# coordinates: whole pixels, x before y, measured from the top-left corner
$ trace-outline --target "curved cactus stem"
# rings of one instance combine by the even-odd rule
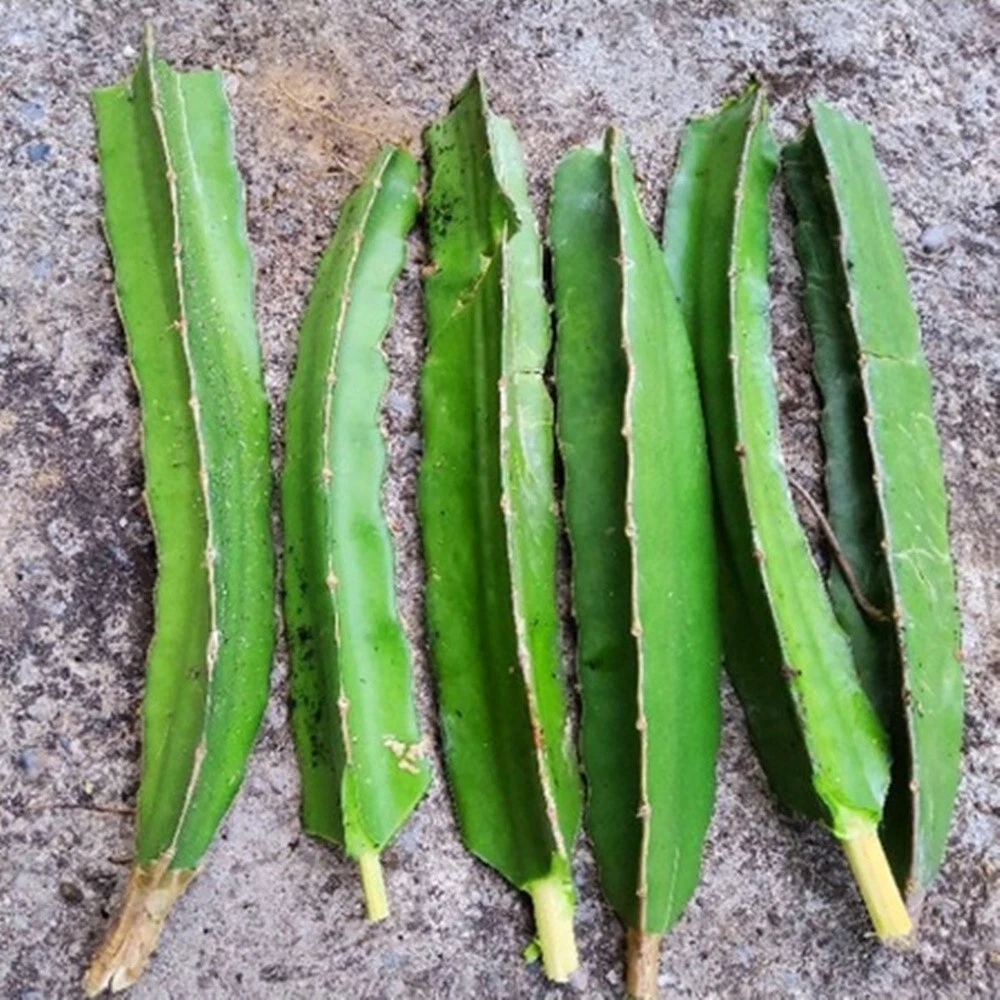
[[[729,274],[739,275],[761,292],[766,322],[767,255],[755,247],[753,275],[733,260],[737,188],[741,182],[752,121],[760,118],[762,97],[753,86],[714,113],[690,120],[683,137],[679,157],[667,196],[663,236],[668,267],[691,339],[701,390],[711,463],[719,548],[719,588],[726,670],[746,711],[751,737],[774,794],[790,808],[819,819],[829,817],[811,782],[812,769],[794,693],[782,671],[785,659],[755,554],[751,525],[744,494],[740,453],[745,446],[736,433],[731,365],[733,316]]]
[[[703,397],[716,402],[707,405],[712,460],[721,512],[721,532],[744,592],[754,596],[757,627],[772,629],[777,645],[766,661],[750,662],[741,653],[742,636],[730,636],[728,663],[775,791],[795,806],[802,802],[796,785],[809,779],[835,835],[844,842],[875,827],[881,819],[891,772],[886,734],[859,678],[850,643],[837,617],[796,513],[781,452],[777,394],[768,316],[769,195],[777,164],[777,151],[767,123],[764,95],[755,86],[714,116],[689,125],[668,205],[666,231],[667,251],[695,339]],[[778,685],[788,690],[806,758],[776,754],[789,720],[774,717],[772,705]],[[721,303],[727,308],[713,312],[708,303]],[[702,253],[703,246],[715,247],[718,253]]]
[[[410,153],[388,146],[372,157],[362,180],[343,205],[333,239],[321,259],[301,329],[299,353],[286,409],[286,459],[281,482],[285,540],[285,608],[291,667],[291,718],[302,779],[302,821],[307,832],[342,845],[359,864],[369,920],[381,920],[389,913],[378,855],[409,816],[429,784],[429,773],[414,702],[410,651],[396,607],[393,543],[381,500],[387,447],[379,424],[379,411],[389,375],[380,344],[392,317],[392,290],[406,259],[406,238],[416,218],[418,166]]]
[[[933,412],[930,377],[921,349],[918,319],[910,300],[902,251],[894,237],[891,204],[866,127],[820,102],[811,102],[813,121],[802,138],[784,150],[786,184],[796,215],[796,247],[804,275],[805,304],[814,343],[815,373],[823,399],[823,432],[830,519],[865,590],[880,606],[892,609],[892,622],[879,624],[859,615],[845,591],[843,573],[831,572],[830,588],[840,620],[850,635],[859,671],[892,736],[893,777],[881,832],[897,881],[916,907],[942,860],[959,779],[963,707],[959,620],[947,528],[947,502]]]
[[[252,264],[245,231],[243,191],[235,163],[232,132],[221,76],[214,72],[177,73],[157,58],[148,32],[139,65],[130,81],[93,93],[106,215],[106,231],[115,266],[115,288],[141,404],[147,502],[157,547],[156,626],[148,654],[135,864],[124,904],[86,979],[90,991],[134,980],[153,948],[167,909],[193,875],[237,791],[267,701],[275,628],[270,512],[270,461],[268,416],[253,314]]]

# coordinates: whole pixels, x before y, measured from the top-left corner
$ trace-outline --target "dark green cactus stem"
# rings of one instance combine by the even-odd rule
[[[431,256],[425,287],[429,348],[421,385],[425,441],[420,483],[420,506],[427,570],[427,610],[448,775],[464,841],[469,849],[533,897],[538,935],[547,975],[564,982],[576,966],[570,855],[579,822],[580,792],[577,767],[567,729],[555,591],[556,527],[553,479],[552,405],[543,377],[551,336],[543,285],[541,246],[530,207],[523,161],[511,124],[489,112],[478,76],[474,76],[455,100],[449,113],[424,133],[430,168],[426,213]]]
[[[406,151],[390,147],[378,152],[342,209],[333,241],[321,259],[300,335],[299,355],[286,410],[286,458],[282,486],[285,545],[285,611],[291,663],[291,717],[302,779],[302,823],[307,832],[339,844],[358,862],[369,920],[380,920],[389,913],[379,856],[427,789],[429,775],[413,699],[410,650],[395,605],[393,542],[381,503],[386,451],[378,416],[388,376],[380,344],[392,317],[392,288],[406,260],[406,238],[417,215],[418,164]]]
[[[580,148],[567,153],[555,176],[550,227],[558,333],[556,359],[560,444],[566,473],[565,514],[572,548],[574,609],[578,625],[583,759],[588,778],[587,821],[605,894],[628,928],[628,990],[636,998],[655,997],[660,936],[678,919],[697,882],[703,841],[713,806],[715,757],[718,743],[720,645],[710,479],[696,375],[687,334],[660,249],[643,218],[629,157],[617,132],[609,130],[603,149]]]
[[[831,525],[863,589],[880,607],[892,610],[891,621],[880,622],[858,611],[839,568],[832,569],[829,585],[837,614],[851,639],[859,672],[892,737],[893,777],[881,832],[898,884],[916,906],[942,861],[958,782],[962,731],[962,683],[954,573],[948,549],[946,499],[927,367],[922,354],[917,317],[909,297],[903,255],[893,233],[891,204],[866,127],[818,101],[811,103],[813,122],[801,140],[784,149],[785,180],[797,218],[796,245],[804,276],[805,303],[815,347],[815,372],[824,402],[822,424]]]
[[[232,131],[221,77],[217,72],[178,73],[154,56],[151,33],[132,79],[93,93],[107,234],[114,261],[116,293],[141,404],[146,496],[157,548],[156,626],[148,654],[135,861],[122,909],[85,977],[87,994],[126,988],[141,974],[172,904],[196,872],[239,786],[266,703],[275,631],[268,419],[253,312],[252,264],[245,232],[243,194],[235,162]]]
[[[714,115],[689,123],[668,201],[665,228],[666,252],[693,340],[706,412],[719,518],[728,569],[723,578],[727,665],[743,703],[755,743],[774,790],[790,805],[819,813],[843,845],[879,935],[889,940],[907,936],[911,925],[876,836],[891,775],[887,737],[859,679],[848,638],[837,618],[793,505],[779,441],[778,405],[768,315],[769,195],[777,164],[777,150],[768,127],[766,102],[755,86]],[[815,795],[802,794],[808,781]]]

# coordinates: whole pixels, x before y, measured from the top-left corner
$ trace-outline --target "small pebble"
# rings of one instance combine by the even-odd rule
[[[57,552],[65,558],[71,558],[81,553],[86,548],[81,530],[72,522],[60,516],[51,520],[46,528],[46,535]]]
[[[390,390],[386,396],[385,402],[389,411],[398,416],[404,418],[412,417],[414,410],[413,400],[397,390]]]
[[[16,763],[18,768],[30,779],[38,778],[42,771],[42,761],[38,754],[32,750],[27,750],[18,755]]]
[[[925,229],[920,238],[920,246],[923,252],[928,254],[937,252],[943,249],[949,244],[951,237],[951,230],[949,226],[942,224],[936,224]]]
[[[83,902],[83,892],[75,883],[64,881],[59,883],[59,894],[65,902],[71,905],[77,905]]]
[[[35,163],[44,162],[49,156],[51,149],[49,144],[42,142],[34,142],[27,145],[27,153],[29,162]]]
[[[19,112],[23,118],[31,122],[37,122],[43,118],[45,113],[44,107],[39,102],[28,100],[22,102],[19,108]]]
[[[380,965],[383,972],[387,973],[399,968],[404,963],[404,959],[398,952],[392,951],[385,951],[380,960]]]

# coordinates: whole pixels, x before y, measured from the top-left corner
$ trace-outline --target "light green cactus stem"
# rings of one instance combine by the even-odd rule
[[[803,271],[805,302],[815,347],[815,372],[824,402],[822,424],[830,523],[867,599],[893,614],[887,623],[860,612],[838,566],[832,567],[829,585],[837,614],[851,639],[860,673],[892,736],[894,768],[881,835],[900,886],[916,904],[942,862],[958,780],[962,724],[962,684],[954,575],[948,548],[946,499],[927,368],[922,354],[917,317],[909,297],[903,255],[893,235],[891,206],[866,127],[818,101],[811,103],[813,122],[801,140],[784,149],[785,180],[797,218],[796,244]]]
[[[555,176],[550,228],[558,335],[556,357],[560,443],[566,478],[564,508],[573,553],[573,598],[578,628],[583,760],[588,779],[587,824],[607,897],[628,928],[628,987],[631,997],[655,997],[660,936],[676,922],[698,879],[702,846],[714,799],[714,768],[720,727],[719,690],[720,646],[710,477],[696,374],[685,327],[659,246],[643,219],[629,158],[620,137],[611,129],[602,149],[576,148],[563,159]]]
[[[267,407],[253,316],[252,264],[245,234],[243,192],[235,164],[232,133],[221,77],[216,72],[177,73],[155,57],[149,35],[137,69],[129,81],[94,93],[107,236],[114,260],[116,292],[141,403],[147,503],[155,535],[159,569],[155,597],[156,628],[148,653],[136,858],[121,911],[84,979],[87,994],[129,986],[141,974],[171,905],[194,874],[238,788],[267,699],[275,631],[272,545],[269,520],[270,472]]]
[[[421,384],[425,446],[420,483],[420,507],[426,557],[428,620],[449,781],[467,847],[533,897],[539,939],[548,976],[563,982],[576,967],[570,853],[580,819],[579,779],[566,720],[555,592],[556,529],[553,484],[552,404],[542,377],[551,336],[543,288],[541,247],[531,212],[521,155],[510,123],[489,112],[479,79],[474,76],[456,99],[449,113],[424,133],[430,164],[427,222],[432,262],[424,285],[430,345]]]
[[[418,211],[418,164],[406,151],[390,147],[379,151],[342,209],[333,240],[321,260],[300,335],[299,354],[286,409],[286,456],[282,484],[285,549],[285,614],[291,664],[291,717],[302,779],[302,821],[306,831],[342,845],[359,864],[369,919],[379,920],[389,912],[378,857],[425,792],[430,777],[413,701],[410,651],[395,605],[393,545],[381,500],[387,448],[379,425],[379,408],[387,383],[387,367],[379,346],[393,315],[393,286],[406,260],[406,238]]]
[[[828,825],[843,844],[879,935],[889,939],[906,936],[911,926],[876,835],[890,778],[888,740],[859,679],[848,639],[838,621],[793,505],[780,447],[777,394],[768,320],[769,194],[778,160],[762,93],[753,87],[712,116],[689,123],[668,201],[665,230],[667,260],[692,334],[706,412],[721,534],[730,566],[724,586],[727,664],[743,703],[761,758],[777,793],[793,806],[813,805],[800,789],[810,779]]]

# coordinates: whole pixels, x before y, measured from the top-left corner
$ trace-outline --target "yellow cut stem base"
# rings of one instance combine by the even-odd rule
[[[912,921],[895,880],[876,831],[872,830],[844,839],[842,844],[859,890],[866,905],[875,930],[881,941],[890,944],[901,945],[907,943],[912,932]]]
[[[120,910],[97,951],[84,977],[83,988],[87,997],[93,997],[109,988],[113,993],[126,989],[137,981],[156,947],[163,924],[174,903],[195,875],[195,869],[170,869],[168,858],[146,865],[135,865],[131,871]]]
[[[627,933],[627,953],[626,984],[627,994],[630,1000],[656,1000],[658,992],[658,979],[661,935],[642,931],[629,926]]]
[[[378,851],[370,850],[361,853],[358,860],[366,908],[367,920],[376,922],[386,919],[389,914],[389,908],[380,859]]]
[[[546,975],[553,982],[566,983],[579,964],[573,926],[573,905],[571,895],[563,881],[554,875],[534,882],[527,887],[532,899],[533,904],[537,936]]]

